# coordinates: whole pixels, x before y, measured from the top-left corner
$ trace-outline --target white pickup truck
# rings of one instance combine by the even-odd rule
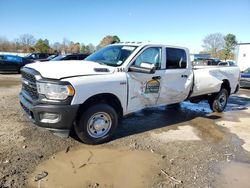
[[[190,61],[189,52],[187,48],[164,45],[137,43],[120,43],[107,46],[92,54],[83,61],[51,62],[40,62],[27,65],[21,70],[22,78],[22,89],[19,96],[21,106],[24,111],[33,122],[39,126],[49,129],[58,133],[68,134],[73,129],[82,141],[89,144],[98,144],[110,140],[116,129],[119,118],[131,113],[145,108],[164,105],[179,103],[185,100],[189,100],[193,102],[198,102],[201,100],[208,100],[212,110],[216,112],[221,112],[225,109],[229,95],[237,92],[239,85],[239,78],[240,72],[238,66],[226,67],[193,67]]]

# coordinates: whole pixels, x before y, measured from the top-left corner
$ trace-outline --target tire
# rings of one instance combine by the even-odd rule
[[[209,99],[209,104],[212,111],[215,112],[223,112],[226,107],[228,100],[229,95],[227,90],[223,88],[222,88],[219,93],[216,94],[212,96],[210,100]]]
[[[92,106],[81,114],[79,122],[76,123],[74,127],[75,129],[76,134],[83,143],[96,145],[94,144],[100,144],[109,141],[112,137],[117,127],[118,123],[118,116],[114,108],[107,104],[98,104]]]

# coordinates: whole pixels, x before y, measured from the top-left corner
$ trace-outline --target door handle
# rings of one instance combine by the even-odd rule
[[[181,75],[182,78],[188,78],[188,75]]]
[[[161,76],[156,76],[152,77],[152,79],[157,80],[161,79]]]

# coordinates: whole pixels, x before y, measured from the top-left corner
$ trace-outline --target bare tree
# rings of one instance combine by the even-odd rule
[[[88,44],[89,52],[90,53],[91,53],[95,52],[96,48],[92,43],[90,43]]]
[[[79,53],[80,51],[80,43],[78,42],[73,45],[73,49],[72,52],[75,53]]]
[[[33,36],[29,34],[24,34],[20,36],[18,40],[19,44],[22,46],[23,52],[30,52],[32,47],[35,43],[36,41],[34,37],[35,36]]]
[[[0,37],[0,51],[8,51],[9,49],[9,42],[7,38],[5,37]]]
[[[62,48],[62,44],[58,42],[56,42],[52,45],[52,50],[53,48],[54,52],[59,53],[61,53]]]
[[[212,56],[217,57],[220,50],[222,50],[224,45],[224,36],[220,33],[213,33],[208,35],[203,39],[203,43],[202,47],[203,47],[205,51],[211,53]]]
[[[70,42],[67,38],[63,38],[62,47],[61,53],[68,53],[69,49]]]

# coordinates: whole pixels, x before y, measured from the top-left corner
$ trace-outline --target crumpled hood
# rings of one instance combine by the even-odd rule
[[[67,77],[79,76],[90,75],[97,75],[110,74],[114,72],[115,68],[110,66],[104,65],[102,65],[98,63],[90,61],[79,61],[73,60],[71,61],[56,61],[38,62],[26,65],[25,67],[31,68],[34,69],[40,73],[42,77],[47,78],[55,79],[59,79]]]

